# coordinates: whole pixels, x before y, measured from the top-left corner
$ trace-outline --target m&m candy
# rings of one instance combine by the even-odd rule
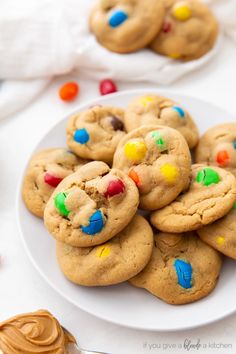
[[[224,167],[225,167],[229,164],[230,160],[230,156],[228,151],[226,150],[222,150],[217,153],[216,160],[219,166]]]
[[[177,3],[176,4],[173,8],[173,9],[172,13],[175,18],[180,21],[185,21],[189,19],[191,17],[192,13],[192,12],[188,4],[184,1],[181,1]]]
[[[172,27],[171,23],[169,22],[164,22],[162,29],[163,32],[165,33],[169,33],[171,31]]]
[[[96,256],[99,258],[105,258],[109,256],[111,252],[111,248],[110,248],[109,244],[104,244],[104,245],[97,247]]]
[[[222,245],[224,243],[225,239],[223,236],[221,236],[217,237],[217,241],[216,239],[218,245]]]
[[[85,144],[89,141],[90,137],[88,131],[84,128],[80,129],[79,129],[75,131],[74,136],[74,140],[78,143],[83,144]]]
[[[122,131],[124,130],[124,126],[123,122],[119,119],[117,117],[113,116],[111,119],[111,124],[114,130],[114,131],[118,131],[118,130]]]
[[[235,142],[234,140],[233,145],[236,150],[236,141]]]
[[[174,183],[179,175],[179,171],[174,165],[168,164],[164,164],[160,169],[160,170],[162,174],[165,178],[165,180],[169,183]]]
[[[107,189],[104,195],[107,198],[112,197],[119,194],[124,193],[125,189],[125,186],[123,182],[119,179],[111,181],[110,181],[107,187]]]
[[[155,101],[154,97],[148,96],[144,96],[146,97],[142,97],[139,99],[139,103],[144,107],[147,107],[152,103]]]
[[[219,183],[221,179],[219,174],[214,170],[211,168],[206,168],[199,171],[196,177],[196,182],[199,183],[203,184],[204,186],[208,186],[212,184],[217,184]]]
[[[117,92],[117,87],[113,80],[109,79],[105,79],[101,81],[99,85],[99,88],[101,95],[105,95],[110,94],[116,92]]]
[[[146,144],[142,141],[130,141],[125,144],[124,150],[126,157],[130,160],[137,161],[141,160],[145,157],[147,150]]]
[[[56,208],[61,215],[67,217],[69,214],[70,213],[67,208],[65,204],[65,202],[67,195],[66,193],[61,192],[57,194],[54,199],[54,203]]]
[[[47,172],[46,174],[45,172],[44,178],[44,182],[52,187],[56,188],[58,185],[62,180],[62,178],[57,177]]]
[[[178,114],[180,118],[184,118],[185,117],[185,113],[183,109],[182,108],[177,106],[173,106],[172,109],[176,111]]]
[[[166,150],[166,144],[162,135],[159,131],[156,131],[152,133],[152,137],[154,140],[156,144],[161,152]]]
[[[105,224],[105,221],[102,212],[99,210],[96,211],[96,212],[92,214],[92,215],[89,219],[89,224],[86,226],[80,226],[81,230],[86,234],[90,235],[94,235],[100,232],[103,228]]]
[[[110,26],[111,27],[115,28],[119,26],[125,22],[128,18],[128,14],[125,11],[121,10],[115,10],[117,11],[113,11],[110,16],[108,22]]]
[[[79,92],[79,87],[77,83],[73,82],[70,82],[66,83],[60,88],[59,93],[60,98],[64,101],[71,101],[75,99]]]
[[[131,169],[128,174],[129,177],[134,181],[138,188],[139,187],[141,186],[141,181],[139,176],[137,172],[133,169]]]
[[[174,264],[176,272],[178,279],[178,283],[182,288],[187,289],[191,288],[192,286],[192,268],[191,264],[183,260],[177,259]]]

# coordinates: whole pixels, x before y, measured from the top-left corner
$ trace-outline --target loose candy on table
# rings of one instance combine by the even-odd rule
[[[75,99],[79,92],[79,86],[77,83],[73,82],[70,82],[66,83],[60,88],[59,93],[60,98],[64,101],[71,101]]]
[[[45,172],[44,178],[44,182],[52,187],[56,188],[63,179],[58,177],[54,176],[47,172],[46,174]]]
[[[128,15],[125,11],[121,10],[115,10],[117,11],[113,11],[110,16],[108,22],[110,27],[116,28],[117,27],[124,23],[128,18]]]
[[[74,132],[74,140],[78,143],[82,144],[86,144],[89,141],[90,137],[88,131],[84,128],[80,129],[79,129]]]
[[[125,189],[125,186],[123,182],[119,179],[111,181],[108,184],[106,192],[105,191],[104,195],[106,198],[110,198],[117,195],[124,193]]]
[[[217,153],[216,160],[219,166],[220,165],[222,167],[227,167],[230,162],[230,155],[228,151],[226,150],[222,150]]]
[[[179,259],[177,259],[174,264],[176,272],[178,279],[178,284],[183,288],[188,289],[192,287],[192,268],[191,264]]]
[[[130,141],[125,144],[124,151],[126,156],[129,160],[138,161],[142,160],[145,156],[147,151],[147,147],[145,143],[142,141]]]
[[[65,204],[65,202],[67,195],[66,193],[61,192],[57,194],[54,199],[54,203],[56,208],[61,215],[66,217],[68,216],[70,212],[67,208]]]
[[[105,95],[110,94],[116,92],[117,92],[117,87],[113,80],[109,79],[105,79],[101,81],[99,85],[99,88],[101,95]]]
[[[92,215],[89,219],[89,224],[86,226],[80,226],[81,230],[86,234],[90,235],[94,235],[100,232],[103,228],[105,224],[105,221],[102,212],[99,210],[96,211],[96,212],[92,214]]]
[[[114,130],[115,131],[119,131],[117,130],[124,131],[124,126],[123,122],[119,119],[117,117],[113,116],[111,119],[111,124]]]
[[[178,114],[180,118],[184,118],[185,117],[185,113],[183,109],[181,107],[177,106],[173,106],[172,109],[176,111]]]
[[[203,184],[204,186],[208,186],[213,184],[217,184],[219,183],[221,179],[219,174],[214,170],[210,168],[206,168],[199,171],[196,177],[196,182],[199,183]]]

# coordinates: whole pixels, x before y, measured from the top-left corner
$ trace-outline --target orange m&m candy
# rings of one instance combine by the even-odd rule
[[[216,160],[219,166],[224,167],[228,166],[228,165],[230,161],[230,156],[228,151],[226,150],[221,150],[223,151],[219,151],[216,157]]]
[[[77,95],[78,95],[79,91],[79,87],[77,83],[73,82],[66,82],[59,90],[59,94],[60,98],[64,101],[70,101],[74,100]]]

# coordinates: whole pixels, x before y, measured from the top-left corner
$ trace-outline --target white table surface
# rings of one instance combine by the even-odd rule
[[[174,333],[165,333],[138,331],[120,327],[100,320],[74,307],[57,294],[41,277],[33,267],[28,258],[22,245],[16,225],[15,206],[16,189],[20,173],[32,150],[36,144],[52,125],[67,113],[74,109],[84,101],[98,96],[98,83],[87,80],[81,77],[76,78],[81,86],[81,93],[78,99],[73,103],[65,104],[59,100],[57,94],[58,88],[63,82],[76,77],[72,75],[54,80],[42,96],[24,111],[12,117],[0,122],[0,221],[0,253],[1,257],[0,272],[0,321],[18,313],[33,311],[39,309],[47,309],[53,313],[65,327],[69,329],[78,339],[82,347],[86,347],[92,350],[106,351],[115,354],[172,353],[183,353],[188,351],[184,348],[180,349],[177,345],[183,345],[185,339],[189,339],[195,344],[199,338],[202,344],[207,344],[207,348],[198,351],[193,349],[188,352],[210,353],[236,353],[236,314],[228,318],[211,325],[193,330]],[[185,77],[168,88],[179,93],[186,93],[212,102],[236,114],[236,67],[235,63],[236,53],[236,46],[227,40],[224,49],[211,63],[199,71]],[[119,90],[132,88],[155,87],[146,83],[134,84],[118,83]],[[221,345],[221,349],[216,347]]]

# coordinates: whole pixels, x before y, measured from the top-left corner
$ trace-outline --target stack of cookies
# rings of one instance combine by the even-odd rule
[[[61,148],[49,149],[37,153],[30,162],[23,182],[23,198],[28,209],[37,216],[43,217],[46,228],[56,240],[56,249],[59,266],[66,277],[74,283],[85,286],[105,286],[128,281],[134,286],[145,289],[157,297],[170,304],[186,304],[207,296],[215,287],[221,271],[222,254],[236,260],[236,123],[231,123],[211,128],[200,140],[197,126],[188,111],[174,101],[158,95],[147,95],[133,99],[125,110],[120,108],[96,105],[76,114],[70,118],[67,127],[67,141],[68,149]],[[191,151],[195,151],[195,164],[192,164]]]
[[[91,31],[93,32],[100,44],[111,51],[119,53],[129,53],[137,51],[147,46],[156,53],[175,59],[184,60],[193,60],[201,57],[211,50],[215,43],[218,33],[218,23],[214,16],[208,7],[199,0],[103,0],[98,0],[95,6],[92,10],[89,21]]]

